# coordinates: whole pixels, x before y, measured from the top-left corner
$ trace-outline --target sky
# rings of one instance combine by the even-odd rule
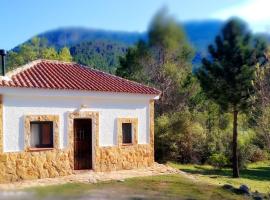
[[[248,22],[253,31],[258,32],[270,32],[270,14],[269,10],[270,4],[270,0],[94,0],[16,0],[0,0],[0,47],[8,50],[25,41],[33,36],[46,31],[61,27],[83,27],[109,30],[132,31],[136,31],[141,32],[146,31],[149,23],[156,12],[163,7],[167,7],[169,13],[175,17],[178,21],[183,22],[197,20],[218,19],[225,20],[232,16],[237,16],[242,18]]]

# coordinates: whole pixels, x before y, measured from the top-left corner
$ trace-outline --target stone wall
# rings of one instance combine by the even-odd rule
[[[0,98],[0,176],[0,183],[42,178],[49,178],[68,175],[73,173],[74,165],[74,156],[73,142],[74,138],[73,129],[73,123],[75,118],[91,118],[93,125],[93,132],[92,134],[94,138],[93,143],[93,171],[112,171],[116,170],[138,168],[151,166],[154,162],[154,101],[150,101],[149,111],[150,113],[150,133],[149,144],[137,144],[137,132],[138,120],[134,118],[128,119],[119,118],[119,122],[130,122],[134,124],[134,132],[135,134],[134,143],[129,145],[123,145],[119,143],[117,146],[109,147],[99,147],[99,112],[79,111],[69,113],[68,118],[68,126],[69,144],[67,148],[62,150],[58,148],[59,142],[58,129],[59,117],[54,115],[44,116],[32,116],[25,117],[25,137],[26,147],[24,152],[11,152],[3,153],[3,124],[2,112],[3,108],[1,95]],[[29,123],[31,120],[54,121],[54,126],[56,133],[54,140],[55,145],[53,149],[38,151],[32,151],[28,148],[29,140]]]
[[[50,178],[59,176],[63,176],[67,175],[72,174],[72,169],[70,163],[71,158],[71,154],[67,151],[63,151],[51,150],[53,151],[30,152],[8,153],[0,154],[0,183],[12,182],[20,180],[26,180],[42,178]]]
[[[154,162],[153,153],[153,149],[150,145],[146,144],[141,144],[137,145],[124,146],[118,147],[119,146],[114,147],[105,147],[99,148],[100,160],[96,165],[96,171],[112,171],[124,169],[129,169],[146,167],[151,166]]]

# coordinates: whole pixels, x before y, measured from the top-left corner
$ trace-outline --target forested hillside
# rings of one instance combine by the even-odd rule
[[[147,38],[147,33],[131,32],[110,31],[80,28],[59,28],[59,29],[48,31],[37,35],[37,37],[46,38],[49,46],[53,46],[57,49],[66,46],[70,47],[78,44],[84,42],[92,41],[101,40],[113,41],[117,43],[119,42],[123,44],[130,45],[134,45],[139,39],[146,40]],[[209,42],[211,42],[220,29],[223,23],[222,21],[208,20],[210,21],[195,21],[183,23],[183,27],[190,41],[198,51],[205,51]]]
[[[59,29],[48,31],[37,35],[36,37],[40,38],[46,42],[46,46],[55,48],[57,51],[63,47],[67,47],[69,48],[74,59],[74,61],[113,73],[119,65],[119,58],[124,55],[128,47],[133,46],[140,40],[148,41],[148,37],[147,33],[132,32],[110,31],[81,28],[59,28]],[[193,66],[195,70],[199,67],[202,57],[207,56],[207,47],[214,39],[220,30],[224,22],[215,20],[209,20],[205,21],[194,21],[183,23],[182,26],[188,40],[195,51],[195,54],[193,60]],[[261,35],[269,40],[269,38],[266,34]],[[15,53],[19,48],[19,46],[14,48]],[[31,42],[31,39],[26,42],[27,43]]]
[[[73,57],[73,61],[89,66],[113,73],[114,73],[117,67],[119,67],[119,58],[120,56],[124,56],[127,50],[128,46],[128,45],[120,43],[121,42],[116,42],[104,40],[92,40],[94,41],[84,42],[80,43],[70,48],[70,52]]]
[[[49,46],[53,46],[57,49],[66,46],[70,47],[78,44],[84,42],[100,40],[104,40],[118,42],[123,43],[128,45],[132,45],[138,41],[140,39],[145,39],[146,35],[143,33],[134,32],[114,31],[98,30],[94,29],[80,28],[59,28],[59,29],[48,31],[37,35],[37,37],[44,38],[46,38]]]
[[[42,42],[41,46],[54,49],[58,51],[62,48],[66,47],[70,49],[70,52],[76,62],[112,73],[114,73],[116,68],[119,67],[120,57],[124,56],[128,47],[134,46],[139,40],[147,41],[148,37],[147,33],[129,32],[109,31],[81,28],[60,28],[52,31],[45,32],[34,37],[35,38],[40,38]],[[222,26],[223,22],[219,21],[213,21],[208,21],[188,22],[183,24],[183,30],[186,34],[189,41],[196,52],[193,61],[193,65],[196,67],[204,55],[206,55],[207,50],[207,46],[214,38]],[[22,49],[22,45],[32,45],[33,38],[18,46],[13,49],[15,53]],[[14,66],[24,64],[23,60],[21,60],[16,63],[11,63],[9,68],[13,68]],[[44,59],[49,56],[40,56]],[[54,55],[49,58],[55,57]]]

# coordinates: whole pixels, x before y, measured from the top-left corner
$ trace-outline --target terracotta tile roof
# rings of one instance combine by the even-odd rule
[[[82,90],[89,91],[113,92],[128,93],[148,94],[159,95],[160,91],[154,88],[150,87],[131,81],[100,71],[80,65],[75,63],[71,63],[47,60],[38,60],[30,63],[22,67],[10,72],[5,75],[8,77],[3,77],[0,81],[0,87],[8,87],[31,88],[54,89]]]

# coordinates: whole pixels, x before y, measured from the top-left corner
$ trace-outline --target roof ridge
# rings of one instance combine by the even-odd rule
[[[9,77],[10,78],[14,75],[15,75],[32,67],[36,65],[37,64],[42,62],[42,59],[37,59],[39,60],[35,60],[27,63],[23,65],[22,66],[7,72],[5,76]]]

